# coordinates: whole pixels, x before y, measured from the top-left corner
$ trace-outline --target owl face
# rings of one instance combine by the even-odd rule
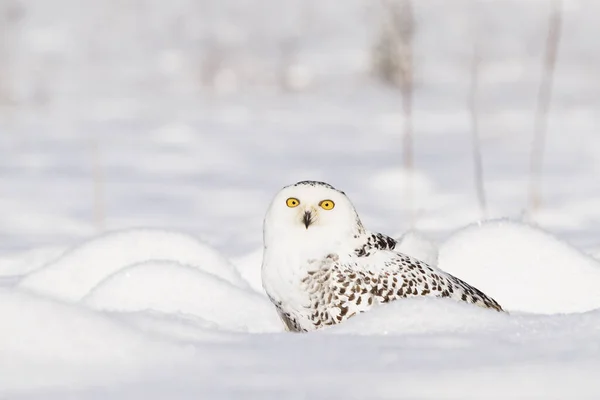
[[[306,181],[285,187],[277,194],[272,202],[265,219],[265,242],[293,237],[298,240],[313,240],[325,243],[341,239],[346,240],[348,236],[354,235],[362,228],[356,212],[348,197],[342,192],[325,183],[320,182]]]

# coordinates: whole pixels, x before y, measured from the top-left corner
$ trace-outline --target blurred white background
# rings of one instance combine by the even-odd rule
[[[281,186],[305,179],[325,180],[349,194],[369,228],[395,235],[413,227],[437,239],[481,218],[521,218],[529,212],[530,161],[548,49],[548,33],[557,2],[549,0],[515,1],[438,0],[404,1],[333,0],[329,1],[147,0],[0,0],[0,250],[70,243],[106,230],[148,226],[170,228],[199,236],[229,255],[243,254],[261,247],[262,217],[272,196]],[[600,117],[600,51],[597,47],[599,4],[596,0],[563,0],[561,9],[549,108],[541,123],[547,121],[540,186],[542,199],[532,221],[585,249],[597,248],[599,227]],[[474,120],[477,124],[486,205],[483,212],[478,201],[473,145]],[[412,147],[406,152],[405,127],[412,126]]]

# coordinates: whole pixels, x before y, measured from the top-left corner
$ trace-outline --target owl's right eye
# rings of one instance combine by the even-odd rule
[[[286,205],[291,208],[297,207],[300,203],[301,202],[297,199],[292,197],[286,200]]]

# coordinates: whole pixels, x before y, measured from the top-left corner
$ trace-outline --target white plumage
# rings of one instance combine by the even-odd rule
[[[395,240],[385,235],[365,230],[352,204],[345,194],[325,182],[303,181],[283,188],[275,197],[267,213],[264,223],[264,250],[262,268],[263,287],[276,307],[287,329],[291,331],[310,331],[341,322],[378,304],[406,297],[419,296],[447,297],[502,311],[498,303],[480,291],[448,273],[394,250],[397,244]]]

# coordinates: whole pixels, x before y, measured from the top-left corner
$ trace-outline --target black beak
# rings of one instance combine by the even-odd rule
[[[309,211],[305,211],[303,218],[303,222],[306,228],[307,230],[309,226],[313,221],[312,218],[312,213]]]

